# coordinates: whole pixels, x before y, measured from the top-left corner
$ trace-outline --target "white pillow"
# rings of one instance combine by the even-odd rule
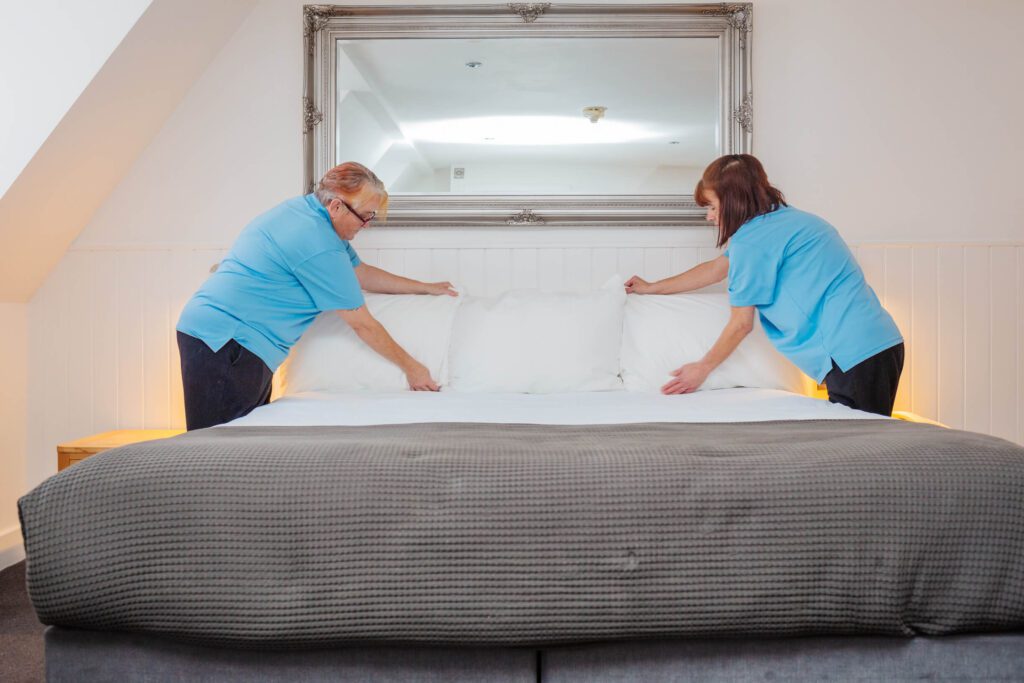
[[[510,291],[496,298],[467,297],[456,315],[449,354],[450,390],[462,392],[506,392],[539,393],[616,390],[623,388],[618,374],[625,292],[617,275],[602,290],[584,293],[551,293],[529,290]]]
[[[367,346],[333,310],[321,314],[305,332],[275,375],[275,396],[305,392],[341,392],[364,391],[383,392],[409,390],[403,371]],[[366,294],[365,299],[369,311],[407,352],[428,368],[435,381],[443,383],[445,379],[447,352],[453,319],[463,297],[420,295],[400,295]]]
[[[701,359],[717,340],[729,319],[731,311],[727,294],[629,295],[626,303],[621,361],[624,386],[628,391],[657,391],[672,378],[669,373],[682,365]],[[752,387],[780,389],[804,393],[804,375],[777,351],[765,335],[759,321],[755,319],[755,327],[726,360],[708,376],[700,390],[734,387]]]

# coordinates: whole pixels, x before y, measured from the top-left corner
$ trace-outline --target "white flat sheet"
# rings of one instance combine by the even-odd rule
[[[880,417],[821,400],[777,390],[739,388],[697,392],[692,394],[671,396],[621,391],[550,394],[480,394],[445,392],[351,393],[341,394],[305,393],[284,397],[224,426],[339,425],[350,426],[434,422],[520,423],[564,425],[663,422],[736,422],[821,419],[876,419]]]

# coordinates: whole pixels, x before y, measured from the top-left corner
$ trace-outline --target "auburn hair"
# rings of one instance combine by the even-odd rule
[[[765,214],[787,205],[782,192],[770,184],[763,166],[757,158],[747,153],[721,156],[707,167],[696,187],[694,194],[696,202],[701,208],[710,205],[705,192],[713,191],[719,200],[719,228],[717,246],[722,247],[741,226],[754,217]]]

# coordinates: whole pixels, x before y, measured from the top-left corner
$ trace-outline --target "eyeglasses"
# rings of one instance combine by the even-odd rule
[[[347,208],[349,212],[353,214],[364,226],[375,219],[376,215],[376,211],[371,212],[366,218],[360,214],[349,204],[343,199],[339,197],[334,198]]]

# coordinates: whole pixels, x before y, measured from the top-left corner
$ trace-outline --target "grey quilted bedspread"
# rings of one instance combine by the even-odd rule
[[[104,452],[49,479],[20,500],[30,596],[42,622],[74,627],[146,632],[221,644],[286,647],[366,641],[531,645],[637,637],[865,633],[904,635],[1010,629],[1024,627],[1024,449],[996,438],[894,420],[592,426],[425,424],[379,427],[281,427],[217,428]]]

